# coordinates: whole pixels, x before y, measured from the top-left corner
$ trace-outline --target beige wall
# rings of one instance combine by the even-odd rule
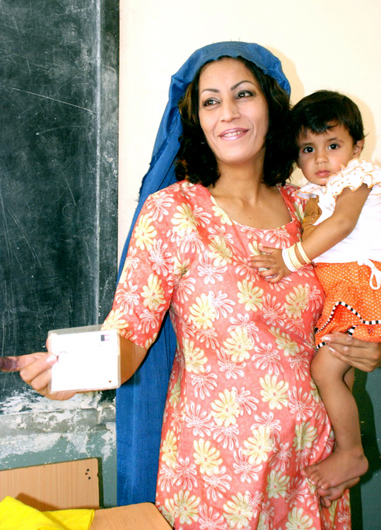
[[[379,36],[381,15],[381,2],[374,0],[310,0],[242,0],[235,2],[224,0],[120,0],[121,18],[120,180],[120,223],[119,246],[123,244],[135,207],[141,180],[148,168],[154,140],[166,102],[170,78],[194,50],[209,43],[225,40],[238,40],[256,42],[267,47],[281,59],[292,88],[292,102],[296,103],[301,97],[321,88],[342,91],[355,100],[363,114],[367,136],[364,156],[381,163],[381,100],[380,96],[381,76],[381,40]]]

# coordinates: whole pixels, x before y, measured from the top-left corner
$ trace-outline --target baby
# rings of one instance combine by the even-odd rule
[[[303,227],[302,241],[289,248],[281,250],[265,247],[259,247],[264,254],[251,257],[250,262],[268,282],[275,283],[313,261],[317,275],[324,289],[326,296],[322,315],[317,324],[316,339],[317,352],[311,366],[311,371],[331,421],[336,440],[335,450],[328,458],[317,464],[306,467],[301,473],[320,488],[329,488],[364,474],[369,466],[363,451],[357,407],[351,392],[354,368],[332,356],[324,340],[325,335],[336,332],[346,332],[361,340],[381,342],[381,169],[371,163],[359,159],[364,143],[363,123],[359,109],[351,99],[336,92],[319,91],[298,101],[291,111],[289,138],[292,146],[290,150],[292,162],[296,162],[309,183],[300,189],[298,194],[308,199]]]

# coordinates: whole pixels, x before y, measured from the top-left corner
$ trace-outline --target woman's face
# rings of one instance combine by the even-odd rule
[[[220,172],[229,167],[244,167],[251,164],[263,167],[265,147],[265,139],[268,129],[268,106],[258,82],[251,72],[241,61],[230,58],[225,58],[206,65],[201,73],[199,83],[199,116],[200,124],[209,146],[216,157]]]

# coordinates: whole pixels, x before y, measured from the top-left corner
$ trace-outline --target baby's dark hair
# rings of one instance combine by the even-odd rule
[[[305,134],[309,131],[315,134],[321,134],[338,125],[342,125],[348,132],[352,138],[355,145],[360,140],[364,139],[364,132],[363,123],[360,111],[357,105],[348,97],[337,92],[325,90],[321,90],[303,98],[291,109],[290,116],[289,129],[287,137],[290,145],[291,164],[295,163],[298,158],[298,150],[297,141],[299,136]]]

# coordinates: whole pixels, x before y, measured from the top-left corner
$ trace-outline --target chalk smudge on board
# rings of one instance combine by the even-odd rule
[[[94,433],[101,436],[102,442],[100,451],[104,461],[112,455],[115,447],[115,401],[102,400],[100,393],[92,393],[80,394],[67,401],[51,401],[28,390],[23,393],[9,397],[0,404],[0,463],[7,458],[28,453],[39,453],[43,451],[50,451],[59,444],[64,447],[66,453],[75,452],[80,457],[87,457],[94,449]]]

